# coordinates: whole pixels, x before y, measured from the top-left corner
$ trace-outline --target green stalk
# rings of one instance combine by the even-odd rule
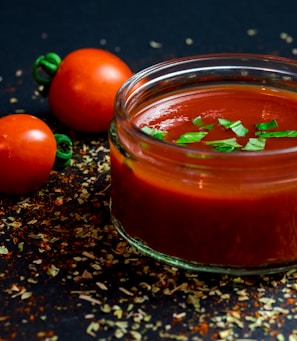
[[[70,165],[71,160],[73,152],[72,151],[72,143],[71,139],[67,136],[63,134],[54,134],[56,141],[57,145],[56,158],[55,163],[53,168],[56,170],[59,170],[64,168]]]
[[[33,67],[32,74],[35,81],[40,85],[48,85],[50,84],[60,65],[62,61],[62,60],[57,54],[53,53],[48,53],[48,54],[40,56],[35,60]],[[45,78],[40,75],[41,71],[42,71],[48,76]]]

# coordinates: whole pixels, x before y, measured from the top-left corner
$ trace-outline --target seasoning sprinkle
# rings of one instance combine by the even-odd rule
[[[152,40],[149,42],[149,46],[153,48],[158,49],[163,47],[163,44],[159,42]]]
[[[297,303],[296,297],[297,279],[296,268],[278,275],[246,277],[197,273],[171,267],[144,257],[119,236],[109,220],[110,168],[110,158],[103,156],[109,153],[108,145],[103,139],[74,141],[74,156],[70,171],[52,173],[46,186],[32,195],[15,198],[0,198],[0,245],[1,261],[0,280],[3,284],[9,272],[14,281],[2,289],[6,313],[0,316],[1,332],[9,335],[5,339],[30,338],[22,326],[38,321],[49,330],[36,330],[36,337],[43,340],[59,340],[64,334],[50,328],[62,314],[79,318],[82,331],[87,337],[102,341],[111,341],[115,339],[136,340],[154,339],[159,340],[189,340],[198,341],[223,337],[227,340],[250,341],[267,338],[292,341],[296,339]],[[43,295],[53,295],[55,301],[50,307],[44,302]],[[160,305],[167,307],[167,314],[160,316]],[[16,306],[22,317],[21,322],[16,319]],[[61,198],[62,205],[56,205],[57,198]],[[78,197],[85,202],[81,205],[77,203]],[[15,269],[22,269],[18,275]],[[284,323],[289,326],[282,330]]]

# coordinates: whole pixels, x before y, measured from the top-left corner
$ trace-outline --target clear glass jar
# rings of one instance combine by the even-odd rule
[[[239,275],[272,273],[286,270],[297,265],[297,147],[255,152],[238,152],[225,153],[204,149],[195,148],[190,145],[183,146],[157,139],[143,131],[139,124],[148,107],[152,116],[173,108],[169,105],[176,96],[182,102],[183,94],[204,92],[210,86],[249,85],[269,90],[271,97],[281,91],[290,95],[293,100],[297,94],[297,62],[287,59],[265,55],[219,54],[177,59],[155,65],[134,75],[122,87],[118,93],[115,106],[115,116],[109,131],[111,163],[111,218],[121,236],[143,253],[168,264],[190,270],[215,272]]]

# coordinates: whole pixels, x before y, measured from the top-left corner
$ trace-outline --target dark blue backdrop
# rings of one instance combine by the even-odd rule
[[[75,273],[82,273],[86,264],[92,265],[93,259],[79,261],[81,254],[72,231],[73,227],[70,220],[70,240],[59,234],[60,242],[69,243],[69,254],[60,255],[53,241],[52,259],[29,246],[40,243],[25,235],[32,225],[22,228],[10,228],[11,214],[17,214],[18,201],[12,202],[0,196],[0,248],[8,242],[13,252],[10,259],[0,254],[0,341],[56,340],[52,335],[44,332],[53,330],[60,340],[113,340],[116,327],[110,319],[123,322],[127,319],[130,329],[139,322],[143,333],[143,341],[160,341],[158,323],[163,322],[166,327],[161,340],[184,340],[188,332],[194,337],[190,340],[213,340],[230,334],[229,340],[277,340],[288,340],[290,334],[296,336],[296,274],[254,278],[241,280],[207,274],[199,274],[199,281],[182,271],[169,270],[156,262],[137,256],[137,262],[127,262],[119,253],[120,263],[111,265],[110,259],[105,259],[105,246],[110,243],[109,248],[115,253],[118,240],[98,240],[99,247],[95,250],[104,270],[99,275],[76,282]],[[291,0],[53,0],[0,0],[0,116],[16,112],[26,112],[42,116],[50,115],[46,99],[35,95],[37,87],[31,76],[32,64],[37,57],[48,52],[55,52],[63,56],[76,49],[84,47],[100,47],[115,53],[127,62],[134,72],[150,65],[170,58],[218,52],[241,52],[271,54],[297,59],[297,1]],[[85,302],[72,291],[77,288],[95,293],[105,302],[116,305],[132,303],[135,315],[124,310],[122,320],[114,315],[113,309],[109,314],[106,306]],[[45,262],[61,263],[66,258],[66,274],[50,278],[43,269],[38,279],[37,271],[45,265],[32,261],[42,257]],[[100,220],[108,210],[100,201],[102,197],[97,196],[98,201],[87,202],[83,209],[87,212],[93,209]],[[56,176],[61,193],[67,193],[67,180],[80,171],[79,167],[70,167],[64,179],[62,174]],[[23,298],[15,291],[17,285],[33,291],[32,297]],[[201,289],[199,298],[187,286],[187,293],[183,289],[183,284],[189,281]],[[11,233],[25,241],[22,253],[18,248],[18,238],[12,240]],[[92,194],[100,190],[104,180],[96,173],[98,180]],[[131,295],[118,290],[121,286],[138,289]],[[30,213],[29,207],[21,211],[25,218],[23,223],[36,218],[25,216]],[[59,196],[60,192],[46,188],[48,197],[54,195]],[[69,208],[72,214],[83,207],[78,204]],[[97,280],[109,287],[106,291],[96,285]],[[100,330],[88,330],[94,320],[93,328],[98,327],[99,318],[101,322]],[[209,321],[208,329],[202,329],[200,321]],[[25,273],[36,277],[27,282],[24,278]],[[242,314],[240,317],[227,315],[229,311]],[[37,224],[37,235],[45,228]],[[92,154],[91,158],[97,159],[102,162],[101,156]],[[77,153],[75,157],[80,161],[84,154]],[[159,287],[160,291],[152,292],[148,288]],[[171,283],[178,283],[181,287],[173,288]],[[136,320],[151,316],[151,320]],[[102,143],[107,146],[106,135]],[[136,301],[144,296],[144,302]],[[216,322],[222,326],[215,328]],[[71,267],[73,262],[78,268]],[[32,196],[38,199],[38,193]]]
[[[185,0],[181,1],[171,0],[160,1],[156,0],[146,1],[124,0],[119,1],[111,0],[51,0],[38,1],[34,0],[1,0],[0,5],[0,75],[1,79],[0,86],[1,102],[0,115],[22,108],[36,114],[47,109],[46,105],[30,100],[35,85],[31,78],[31,66],[36,57],[47,52],[53,51],[63,56],[75,49],[88,46],[101,47],[116,53],[128,63],[133,71],[137,71],[153,63],[180,56],[218,52],[242,52],[275,54],[294,58],[294,51],[297,47],[297,2],[288,0]],[[11,95],[6,87],[20,87],[20,78],[23,86],[18,93],[18,102],[11,105],[9,99]],[[22,70],[22,77],[14,77],[17,70]]]

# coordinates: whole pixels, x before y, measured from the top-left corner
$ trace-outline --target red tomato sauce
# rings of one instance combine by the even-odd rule
[[[144,108],[138,112],[134,122],[140,127],[147,126],[166,132],[165,140],[171,142],[175,142],[180,135],[186,132],[200,131],[191,121],[196,117],[201,116],[205,125],[213,124],[214,128],[209,131],[203,141],[191,144],[191,147],[202,149],[212,149],[203,142],[206,141],[225,139],[236,137],[239,144],[245,145],[250,137],[256,137],[255,133],[257,130],[255,124],[263,122],[268,122],[275,119],[279,126],[269,131],[297,130],[297,100],[296,95],[287,91],[281,91],[276,89],[254,86],[222,86],[218,87],[212,86],[193,92],[187,92],[178,96],[167,97],[160,100],[149,105],[146,103]],[[236,136],[231,130],[219,125],[217,120],[221,118],[234,121],[240,120],[244,126],[248,129],[248,134],[243,137]],[[297,138],[269,138],[266,143],[265,150],[278,149],[297,146]]]
[[[254,186],[253,182],[248,182],[243,185],[242,179],[234,178],[232,185],[224,178],[229,179],[228,171],[222,169],[216,182],[212,185],[203,180],[181,179],[171,170],[169,175],[163,170],[123,156],[112,144],[111,146],[112,209],[112,213],[130,236],[141,239],[153,249],[169,255],[204,264],[250,267],[271,264],[285,264],[297,260],[297,179],[289,182],[284,181],[268,188]],[[140,127],[146,125],[168,132],[166,139],[173,142],[181,134],[187,131],[193,131],[192,119],[200,114],[208,124],[212,124],[219,117],[234,121],[240,119],[249,130],[249,137],[255,133],[254,123],[276,119],[278,123],[278,130],[297,129],[297,96],[284,91],[254,87],[238,87],[224,86],[195,92],[179,93],[144,106],[135,117],[135,123]],[[269,140],[265,148],[273,150],[296,146],[297,138],[275,138]],[[219,139],[233,137],[234,133],[219,128],[213,130],[209,139]],[[194,144],[199,148],[207,148],[200,142]],[[174,151],[169,157],[175,158]],[[275,165],[272,160],[268,167]]]

